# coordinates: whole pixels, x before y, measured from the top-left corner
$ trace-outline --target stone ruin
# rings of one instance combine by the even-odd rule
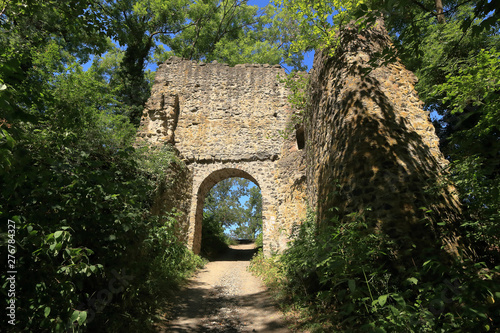
[[[436,184],[446,162],[438,148],[438,140],[431,122],[414,88],[416,77],[397,61],[369,70],[374,53],[389,45],[391,41],[382,25],[374,29],[358,32],[355,28],[343,32],[341,45],[334,55],[318,51],[310,75],[310,102],[305,122],[305,130],[295,130],[287,137],[279,134],[289,128],[293,111],[286,98],[290,93],[277,77],[286,75],[282,66],[256,65],[237,65],[233,67],[215,62],[207,64],[172,57],[158,68],[151,96],[145,108],[138,134],[138,141],[152,145],[173,144],[189,169],[179,174],[180,184],[173,193],[160,195],[159,202],[176,200],[184,215],[181,219],[187,245],[197,253],[200,249],[204,197],[217,182],[230,177],[240,177],[252,180],[262,191],[264,254],[278,253],[286,247],[294,225],[304,219],[308,205],[317,212],[318,221],[328,221],[329,208],[336,206],[341,214],[364,212],[378,227],[397,239],[412,232],[421,239],[440,237],[433,228],[422,227],[423,206],[433,209],[442,217],[451,221],[458,210],[458,203],[451,189],[440,189],[432,195],[426,187]]]
[[[179,191],[190,195],[184,195],[185,216],[184,222],[187,244],[196,253],[200,251],[203,208],[204,200],[210,189],[221,180],[232,177],[240,177],[252,181],[260,188],[262,196],[263,234],[265,253],[280,252],[286,245],[293,221],[299,221],[305,214],[305,177],[304,150],[299,150],[293,133],[287,140],[279,133],[285,129],[293,111],[287,102],[288,90],[278,82],[277,75],[286,76],[282,66],[256,65],[239,65],[232,67],[214,62],[209,64],[195,62],[178,58],[172,58],[158,68],[151,96],[146,106],[138,135],[139,140],[152,145],[173,144],[184,160],[189,170]]]

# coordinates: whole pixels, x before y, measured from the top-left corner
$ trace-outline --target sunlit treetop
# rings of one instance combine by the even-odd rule
[[[297,39],[293,40],[291,49],[295,52],[329,48],[333,51],[338,44],[336,33],[344,26],[349,23],[355,23],[360,29],[376,22],[376,18],[383,17],[388,29],[392,32],[393,36],[404,33],[408,35],[407,30],[411,30],[413,25],[429,18],[435,18],[435,24],[445,23],[447,18],[455,14],[462,7],[467,6],[473,8],[473,15],[462,23],[461,28],[464,33],[471,28],[477,34],[497,26],[500,18],[498,1],[482,0],[461,1],[453,0],[424,0],[420,1],[408,0],[284,0],[274,0],[274,4],[286,13],[290,19],[296,21],[299,32]],[[415,34],[412,38],[422,37]]]

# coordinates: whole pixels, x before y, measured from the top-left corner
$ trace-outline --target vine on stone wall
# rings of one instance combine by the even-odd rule
[[[287,98],[288,101],[292,107],[293,111],[291,118],[284,131],[280,131],[281,136],[287,139],[291,133],[302,126],[304,122],[308,103],[308,96],[307,89],[309,82],[309,77],[308,73],[293,71],[285,77],[278,75],[277,78],[280,84],[284,83],[286,88],[289,89],[290,93]]]

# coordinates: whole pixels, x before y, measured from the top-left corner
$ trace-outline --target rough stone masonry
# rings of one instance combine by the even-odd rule
[[[286,76],[282,66],[256,65],[239,65],[232,67],[214,62],[209,64],[199,63],[178,58],[172,58],[159,67],[150,98],[146,105],[138,135],[140,141],[153,145],[173,144],[187,164],[190,173],[183,174],[184,183],[175,190],[184,198],[180,206],[185,208],[184,226],[187,244],[196,253],[200,251],[203,208],[204,200],[208,192],[217,182],[230,177],[239,177],[247,179],[259,186],[262,196],[264,250],[267,254],[280,251],[286,246],[292,223],[300,220],[305,214],[305,179],[304,152],[298,148],[293,133],[287,140],[281,134],[289,121],[292,111],[287,102],[288,90],[277,80],[277,75]],[[167,193],[163,200],[169,200]]]
[[[316,53],[313,68],[310,74],[309,94],[311,102],[306,123],[307,141],[307,188],[310,205],[316,208],[318,220],[328,224],[332,216],[330,207],[336,207],[335,214],[345,216],[354,213],[362,213],[372,227],[387,235],[396,242],[401,254],[416,251],[429,251],[440,248],[435,244],[444,243],[448,254],[456,253],[456,239],[453,226],[460,211],[458,200],[453,188],[442,181],[443,170],[448,164],[439,149],[439,142],[428,113],[423,110],[423,104],[414,88],[417,78],[398,61],[383,65],[371,63],[384,49],[391,46],[391,41],[383,25],[380,21],[373,29],[360,31],[355,27],[348,27],[342,32],[340,45],[331,56],[328,51]],[[441,228],[436,222],[447,222],[447,228]]]
[[[451,189],[440,189],[431,195],[425,187],[436,183],[443,167],[446,163],[438,148],[438,141],[428,115],[414,89],[415,77],[398,62],[378,67],[366,75],[366,70],[375,52],[391,44],[384,27],[380,27],[358,33],[357,29],[347,29],[342,36],[341,46],[333,56],[318,51],[311,74],[310,103],[305,123],[305,132],[298,130],[286,139],[279,133],[287,128],[293,111],[287,100],[289,92],[277,78],[286,74],[280,66],[258,65],[239,65],[232,67],[217,63],[207,64],[172,58],[159,67],[150,98],[146,105],[137,140],[153,145],[173,144],[188,165],[188,172],[182,173],[182,182],[173,195],[160,196],[160,201],[178,200],[184,215],[183,223],[188,246],[196,252],[200,251],[203,205],[206,194],[217,182],[230,177],[242,177],[250,180],[260,187],[263,201],[264,254],[281,251],[286,247],[293,225],[305,217],[307,204],[317,212],[318,222],[328,221],[329,208],[336,206],[341,214],[364,212],[376,223],[376,227],[399,239],[410,233],[422,239],[438,237],[435,229],[423,227],[420,207],[426,206],[451,220],[459,208]]]

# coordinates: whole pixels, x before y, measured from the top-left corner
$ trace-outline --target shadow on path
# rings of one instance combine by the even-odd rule
[[[228,250],[214,260],[212,261],[245,261],[249,262],[252,258],[257,252],[257,248],[246,249],[248,248],[229,248]]]
[[[170,321],[162,326],[159,332],[217,332],[221,333],[232,332],[289,332],[279,312],[275,309],[274,304],[267,290],[262,286],[260,281],[248,272],[247,268],[250,260],[256,251],[253,245],[242,244],[233,246],[216,260],[209,263],[190,280],[186,287],[175,296]]]

